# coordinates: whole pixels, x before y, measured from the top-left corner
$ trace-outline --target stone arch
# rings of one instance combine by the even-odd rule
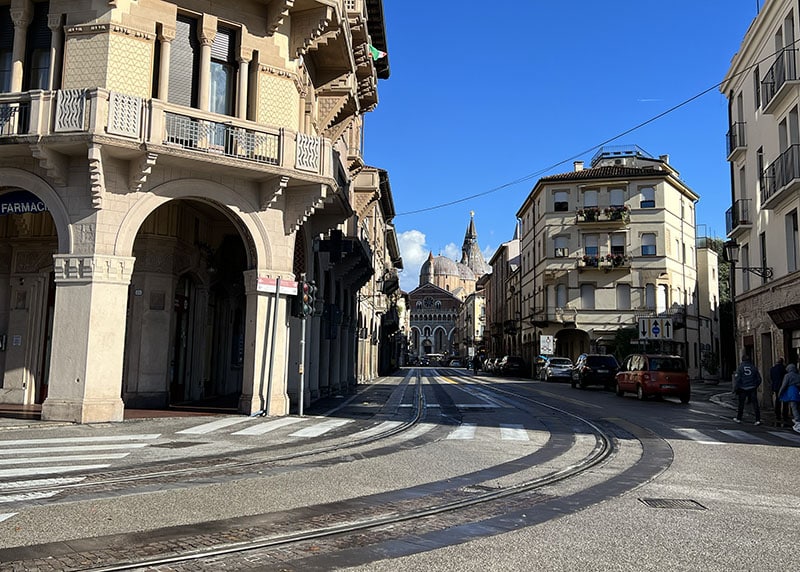
[[[54,222],[58,236],[58,247],[60,253],[72,253],[73,231],[65,204],[54,189],[43,179],[32,173],[16,168],[0,167],[0,181],[3,187],[12,187],[22,189],[33,193],[44,202]]]
[[[193,199],[202,201],[216,207],[226,216],[242,234],[242,238],[247,248],[249,268],[272,268],[272,251],[267,230],[257,215],[258,207],[232,189],[216,182],[199,179],[180,179],[163,183],[145,193],[127,212],[120,226],[114,247],[114,254],[120,256],[131,256],[136,235],[146,218],[156,209],[171,200],[178,199]]]

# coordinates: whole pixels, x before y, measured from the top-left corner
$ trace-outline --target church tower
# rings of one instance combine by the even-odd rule
[[[465,235],[462,247],[462,253],[461,264],[468,266],[474,273],[477,278],[491,271],[482,254],[477,241],[477,234],[474,221],[474,211],[470,211],[470,220]]]

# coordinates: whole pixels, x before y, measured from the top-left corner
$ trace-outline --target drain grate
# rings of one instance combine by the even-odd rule
[[[638,498],[639,501],[652,508],[682,509],[695,510],[707,510],[707,508],[696,501],[689,499],[675,499],[653,498]]]
[[[150,447],[157,448],[163,448],[174,449],[185,448],[198,445],[204,444],[206,443],[192,442],[185,442],[176,441],[160,444],[155,444]]]

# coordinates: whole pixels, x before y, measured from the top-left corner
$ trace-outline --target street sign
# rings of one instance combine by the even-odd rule
[[[640,340],[673,340],[673,324],[671,318],[658,318],[639,318],[638,329]]]
[[[540,335],[540,354],[545,355],[554,355],[554,335]]]
[[[265,277],[258,277],[257,282],[257,291],[271,293],[275,293],[277,289],[277,279]],[[290,280],[284,280],[282,279],[280,283],[280,295],[297,295],[298,282]]]

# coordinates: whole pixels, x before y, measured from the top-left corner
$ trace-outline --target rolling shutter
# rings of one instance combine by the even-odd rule
[[[168,101],[175,104],[190,107],[197,107],[197,93],[196,82],[199,57],[199,43],[197,39],[197,20],[179,15],[176,22],[176,36],[172,43],[170,57],[170,73],[169,78]]]

